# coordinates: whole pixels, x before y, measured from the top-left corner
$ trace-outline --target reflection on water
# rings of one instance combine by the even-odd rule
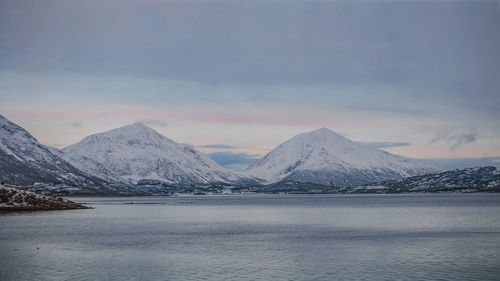
[[[429,195],[346,195],[302,196],[281,195],[245,196],[196,196],[171,198],[165,197],[71,198],[95,207],[91,210],[54,211],[0,215],[0,280],[259,280],[375,280],[497,280],[500,275],[500,194],[433,194]]]

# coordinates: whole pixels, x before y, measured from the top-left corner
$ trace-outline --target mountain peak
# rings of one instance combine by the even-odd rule
[[[307,133],[305,133],[306,135],[317,136],[329,136],[340,137],[345,139],[345,137],[338,133],[328,128],[324,127],[317,129]]]
[[[34,142],[38,142],[32,135],[23,128],[7,119],[2,115],[0,115],[0,140],[2,137],[7,137],[11,140],[9,141],[24,143],[22,142],[28,141],[34,143]],[[15,141],[12,140],[15,139]]]
[[[310,132],[302,133],[296,136],[289,140],[291,142],[296,142],[323,147],[324,146],[338,145],[340,143],[351,143],[351,141],[340,134],[333,131],[327,128],[323,127]]]
[[[177,143],[144,124],[138,122],[132,124],[89,136],[77,143],[63,149],[64,155],[68,161],[89,174],[96,175],[107,180],[117,180],[134,184],[142,180],[158,180],[170,183],[181,183],[186,184],[220,182],[228,182],[239,179],[238,177],[221,167],[212,160],[189,145]]]
[[[140,122],[137,122],[132,124],[113,129],[106,132],[104,133],[108,133],[111,135],[117,135],[120,137],[124,136],[123,137],[127,138],[131,137],[135,138],[139,137],[142,138],[157,137],[166,138],[155,130],[151,128]]]
[[[139,122],[135,123],[116,128],[100,133],[92,135],[86,138],[104,137],[114,139],[120,139],[123,141],[130,139],[146,139],[167,140],[171,143],[173,141],[169,139],[155,130]]]
[[[129,131],[127,130],[134,131],[152,131],[156,132],[155,130],[151,128],[140,122],[135,122],[137,123],[134,123],[117,128],[110,130],[111,131]]]
[[[5,117],[0,115],[0,157],[0,168],[2,180],[17,185],[31,185],[35,183],[59,183],[82,186],[98,184],[102,184],[103,181],[92,177],[75,168],[58,155],[57,150],[40,144],[30,133],[20,126],[10,121]]]
[[[377,181],[381,178],[388,179],[425,173],[431,171],[429,167],[418,161],[409,159],[357,143],[327,128],[320,128],[313,131],[300,134],[284,142],[261,159],[253,164],[245,171],[245,175],[256,179],[260,179],[267,183],[275,183],[282,180],[290,180],[302,182],[311,182],[321,184],[342,186],[356,184],[363,182]]]
[[[335,132],[330,129],[325,127],[321,127],[321,128],[316,129],[310,132],[311,133],[328,133]]]
[[[15,124],[13,123],[5,117],[4,116],[0,114],[0,123]]]
[[[133,123],[129,125],[124,126],[124,127],[128,127],[143,128],[150,128],[144,124],[140,122],[136,122],[134,123]]]
[[[71,145],[63,149],[64,151],[78,150],[78,147],[84,147],[88,145],[94,146],[115,144],[116,145],[137,145],[141,146],[156,145],[163,142],[174,143],[173,141],[151,128],[141,123],[135,123],[88,136],[79,142]]]

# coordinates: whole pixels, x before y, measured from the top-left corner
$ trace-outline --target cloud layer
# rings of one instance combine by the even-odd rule
[[[377,148],[384,148],[399,147],[412,145],[410,143],[406,142],[363,142],[364,144]]]
[[[450,144],[450,150],[452,151],[456,150],[459,146],[475,142],[478,138],[478,134],[476,131],[462,132],[456,130],[450,129],[444,129],[436,134],[436,136],[431,140],[431,144],[432,143],[440,141],[443,141]]]
[[[88,134],[139,121],[151,126],[176,140],[197,145],[230,143],[237,147],[254,148],[254,152],[225,148],[234,153],[262,154],[281,142],[299,133],[324,126],[345,134],[356,141],[364,141],[393,152],[415,157],[434,155],[438,157],[494,156],[500,154],[500,94],[500,51],[500,15],[497,1],[248,1],[164,1],[148,0],[30,1],[5,0],[0,2],[0,37],[9,40],[0,40],[0,111],[28,128],[43,142],[69,145]]]

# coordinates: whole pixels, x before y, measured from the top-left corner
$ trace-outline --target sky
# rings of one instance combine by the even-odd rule
[[[376,0],[352,1],[276,0],[266,1],[140,0],[61,1],[1,0],[0,8],[0,113],[29,131],[43,144],[61,148],[76,142],[88,135],[136,122],[142,122],[177,142],[190,143],[230,169],[239,170],[284,141],[300,133],[323,127],[327,127],[355,141],[367,142],[393,153],[415,158],[449,159],[482,158],[495,162],[500,158],[500,14],[500,1],[406,1]]]

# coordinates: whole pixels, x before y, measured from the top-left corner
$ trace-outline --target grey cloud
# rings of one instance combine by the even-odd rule
[[[101,112],[97,114],[92,118],[97,119],[104,118],[110,115],[109,114],[108,112]]]
[[[364,144],[377,148],[385,148],[396,147],[407,146],[411,145],[411,143],[405,142],[361,142]]]
[[[202,145],[197,147],[204,148],[222,149],[230,149],[241,148],[243,147],[231,146],[233,145],[219,144],[210,144],[206,145]]]
[[[396,1],[379,1],[374,3],[288,1],[219,1],[212,3],[174,1],[166,3],[159,1],[7,1],[2,1],[0,35],[10,39],[0,41],[0,63],[20,70],[49,71],[47,70],[167,77],[212,83],[276,84],[316,84],[321,83],[352,84],[371,82],[425,88],[420,97],[424,99],[445,99],[451,102],[467,102],[472,94],[488,97],[498,105],[499,99],[496,94],[499,84],[496,74],[500,71],[500,37],[497,31],[500,21],[496,2],[482,1],[465,1],[444,3],[437,1],[403,3]],[[414,21],[415,14],[422,20]]]
[[[82,123],[78,121],[73,121],[75,122],[72,122],[68,125],[71,126],[73,128],[80,128],[84,125]]]
[[[88,100],[171,104],[179,101],[226,102],[271,101],[275,103],[302,104],[312,102],[314,106],[345,107],[418,115],[425,115],[431,110],[442,115],[449,113],[445,109],[475,111],[500,117],[500,81],[497,76],[500,71],[500,17],[497,1],[370,1],[224,1],[151,1],[111,0],[67,1],[63,0],[43,1],[2,0],[0,4],[0,37],[10,40],[0,40],[0,70],[17,73],[84,73],[104,77],[105,83],[97,85],[76,79],[69,82],[67,88],[52,92],[69,93],[79,87],[85,87],[77,97],[92,96]],[[134,85],[108,79],[113,75],[127,77],[194,82],[204,86],[186,91],[179,90],[175,85],[139,83]],[[285,90],[274,94],[250,87],[255,86],[278,86],[299,89],[295,94]],[[20,85],[54,85],[61,82],[31,80]],[[366,85],[365,89],[343,93],[341,89],[361,85]],[[220,90],[227,85],[239,87],[225,93]],[[307,90],[308,86],[317,86],[326,90]],[[3,86],[10,82],[11,78],[0,81]],[[3,101],[9,91],[2,91]],[[66,80],[56,76],[55,81]]]
[[[451,144],[450,146],[450,150],[456,150],[460,146],[466,144],[475,142],[477,139],[479,134],[475,131],[463,132],[457,132],[456,130],[446,129],[437,133],[435,137],[430,141],[432,143],[440,141],[444,141]]]
[[[458,135],[460,136],[455,136],[455,140],[453,144],[450,147],[451,150],[454,150],[461,145],[471,143],[476,141],[478,135],[475,133],[467,133],[469,134]]]
[[[500,168],[500,157],[488,157],[486,158],[466,158],[444,159],[422,159],[427,163],[438,167],[450,170],[454,169],[467,168],[483,166],[494,166]]]

